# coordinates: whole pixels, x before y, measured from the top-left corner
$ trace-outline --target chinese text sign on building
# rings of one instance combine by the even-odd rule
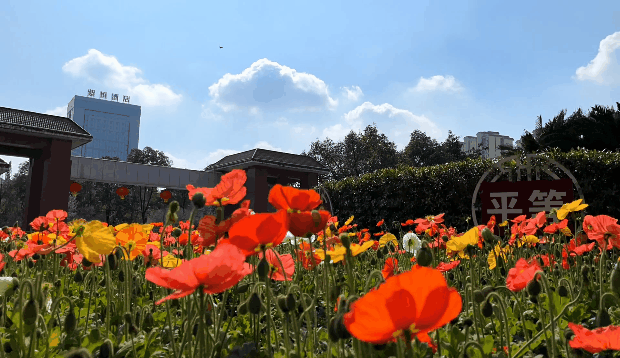
[[[548,213],[554,208],[559,209],[562,205],[573,201],[573,184],[571,179],[562,179],[550,181],[541,180],[535,181],[522,181],[512,182],[508,181],[494,182],[482,182],[480,189],[480,195],[482,207],[482,223],[486,224],[492,215],[495,215],[497,223],[516,218],[521,215],[525,215],[530,218],[542,210]]]

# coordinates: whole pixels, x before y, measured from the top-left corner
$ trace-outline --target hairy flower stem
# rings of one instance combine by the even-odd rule
[[[510,351],[510,347],[511,339],[510,332],[511,328],[507,316],[505,303],[503,299],[498,293],[494,292],[490,292],[487,297],[487,299],[494,298],[499,304],[499,312],[501,312],[501,317],[503,321],[503,329],[506,333],[506,345],[508,348],[508,358],[512,357],[511,356]]]
[[[549,301],[549,311],[551,323],[551,341],[552,355],[554,358],[557,354],[557,350],[555,338],[555,313],[554,292],[550,290],[550,284],[546,276],[543,271],[538,271],[542,279],[543,287]]]

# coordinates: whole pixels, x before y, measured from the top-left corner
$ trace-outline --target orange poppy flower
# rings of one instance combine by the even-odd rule
[[[398,269],[398,261],[397,259],[392,257],[388,257],[385,262],[385,264],[382,270],[382,274],[385,280],[386,279],[392,277]]]
[[[245,266],[245,256],[235,245],[221,244],[214,251],[209,254],[184,262],[179,266],[171,270],[168,270],[160,267],[148,268],[145,274],[147,280],[165,288],[176,290],[176,292],[157,301],[156,305],[171,299],[176,299],[190,295],[201,286],[204,292],[208,294],[220,293],[234,286],[246,275],[247,269]]]
[[[312,215],[312,211],[322,203],[320,196],[315,190],[303,190],[288,186],[283,186],[277,183],[270,191],[268,201],[278,210],[283,210],[287,212],[289,216],[289,231],[296,236],[305,236],[308,232],[315,234],[324,229],[331,217],[330,212],[323,210],[319,210],[319,218],[315,219]]]
[[[384,224],[384,219],[380,220],[376,225],[378,227],[379,227]]]
[[[235,223],[228,231],[229,237],[228,241],[241,249],[243,253],[247,256],[253,255],[264,249],[274,247],[280,244],[285,238],[288,231],[288,216],[286,210],[280,210],[275,213],[264,213],[247,216]]]
[[[617,248],[620,248],[620,225],[617,224],[617,219],[604,215],[599,215],[595,217],[588,215],[584,219],[583,228],[590,240],[595,240],[599,245],[602,248],[606,247],[608,243],[605,241],[609,240],[609,243]]]
[[[445,279],[439,271],[431,268],[416,265],[409,271],[389,278],[376,290],[368,293],[353,303],[350,311],[344,315],[344,325],[353,336],[362,341],[377,344],[382,344],[392,341],[401,336],[404,330],[409,329],[413,337],[417,337],[421,341],[430,342],[429,332],[442,327],[460,314],[462,306],[461,296],[455,288],[448,287]]]
[[[412,219],[408,219],[405,223],[401,223],[401,226],[409,226],[414,224],[414,221]]]
[[[590,353],[596,353],[607,350],[620,350],[620,326],[610,326],[598,328],[593,330],[589,330],[580,325],[569,322],[568,327],[574,332],[575,336],[569,343],[570,346],[575,349],[583,349]]]
[[[518,292],[524,289],[529,282],[535,277],[535,273],[542,270],[536,260],[532,260],[528,263],[524,258],[520,258],[516,263],[515,267],[509,270],[506,282],[507,282],[507,288],[514,292]]]

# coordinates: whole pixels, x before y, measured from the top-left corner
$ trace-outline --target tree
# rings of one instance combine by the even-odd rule
[[[373,172],[380,169],[393,168],[397,166],[399,161],[399,155],[395,143],[390,141],[384,133],[379,134],[375,123],[371,126],[367,126],[361,138],[362,143],[365,148],[367,153],[366,164],[364,170],[366,172]]]
[[[2,185],[2,199],[0,202],[0,222],[2,226],[14,226],[17,221],[20,227],[24,219],[24,215],[26,204],[26,192],[30,181],[29,174],[29,160],[20,164],[18,171],[11,178],[9,172],[8,178]]]
[[[328,169],[330,173],[326,175],[322,174],[318,176],[321,181],[330,180],[339,180],[342,164],[341,161],[342,154],[340,152],[341,148],[329,138],[327,138],[323,141],[317,140],[311,143],[310,148],[308,152],[302,151],[301,155],[306,155],[316,160]]]
[[[438,142],[419,130],[414,130],[411,134],[410,141],[404,149],[402,159],[404,164],[416,167],[423,167],[437,164],[441,164],[443,159],[439,148],[440,146]]]

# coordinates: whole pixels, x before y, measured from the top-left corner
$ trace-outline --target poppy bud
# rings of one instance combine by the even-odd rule
[[[277,304],[280,309],[283,313],[288,313],[289,311],[289,310],[286,303],[286,296],[282,295],[279,295],[277,298]]]
[[[373,347],[375,350],[381,351],[385,349],[387,345],[385,344],[377,344],[373,345]]]
[[[249,284],[245,283],[243,283],[236,286],[235,293],[240,294],[247,292],[249,288]]]
[[[595,326],[598,327],[606,327],[611,325],[612,324],[611,319],[609,314],[603,305],[599,310],[597,316],[596,315]]]
[[[37,304],[33,299],[29,299],[24,306],[22,316],[23,322],[27,325],[32,325],[35,323],[39,313],[39,309]]]
[[[248,312],[248,310],[246,302],[242,302],[237,308],[237,313],[240,315],[246,315]]]
[[[485,300],[485,296],[481,290],[477,290],[475,291],[474,292],[474,298],[475,302],[479,304],[483,302]]]
[[[492,244],[495,242],[495,238],[491,230],[487,227],[485,227],[482,231],[482,236],[485,242]]]
[[[90,267],[92,264],[92,262],[91,262],[85,258],[83,258],[82,262],[82,266],[86,268]]]
[[[109,263],[110,270],[116,270],[118,267],[118,260],[116,256],[112,253],[107,256],[107,259]]]
[[[171,233],[174,238],[179,238],[181,236],[182,232],[182,231],[179,227],[173,229],[172,233]]]
[[[153,291],[149,291],[149,300],[151,300],[151,302],[154,298],[154,293]]]
[[[564,331],[564,336],[567,341],[571,341],[574,336],[574,332],[570,328],[566,328]]]
[[[135,336],[136,336],[139,332],[136,326],[132,324],[129,327],[129,331],[130,335]]]
[[[109,339],[105,339],[107,340],[99,347],[99,358],[110,358],[114,355],[114,351],[112,343]]]
[[[118,278],[120,282],[124,282],[125,280],[125,275],[123,270],[120,270],[118,276]]]
[[[197,323],[195,323],[192,329],[192,335],[195,336],[196,336],[198,332],[199,324]]]
[[[261,307],[261,301],[259,296],[255,291],[250,297],[247,304],[249,312],[256,315],[259,314]]]
[[[94,328],[90,331],[89,336],[89,341],[92,342],[98,342],[101,337],[100,331],[98,328]]]
[[[493,312],[493,307],[489,300],[486,300],[481,306],[481,311],[484,317],[488,318],[492,316]]]
[[[337,230],[336,226],[332,223],[331,225],[330,223],[329,230],[330,230],[332,234],[337,232]]]
[[[433,260],[433,255],[432,251],[425,242],[420,249],[416,258],[418,265],[422,266],[427,267],[431,265]]]
[[[74,281],[77,283],[79,283],[83,282],[84,278],[82,272],[78,270],[74,276]]]
[[[99,284],[101,287],[105,287],[106,285],[106,281],[105,276],[99,283]]]
[[[178,216],[176,213],[171,213],[169,210],[166,216],[167,220],[166,224],[174,224],[179,221]]]
[[[584,265],[581,270],[581,272],[584,283],[585,284],[587,285],[589,282],[589,266],[585,265]]]
[[[610,280],[611,291],[617,294],[618,295],[620,295],[620,264],[616,264],[614,270],[613,270],[611,275]]]
[[[203,208],[206,204],[206,198],[205,198],[203,193],[202,192],[198,192],[193,195],[192,200],[193,203],[196,208],[199,209]]]
[[[340,240],[343,246],[347,249],[349,249],[351,244],[350,239],[347,233],[342,233],[340,236]]]
[[[64,323],[64,329],[65,333],[70,334],[74,332],[77,325],[77,319],[72,307],[70,307],[69,312],[65,318]]]
[[[338,334],[336,330],[336,317],[333,317],[330,321],[328,327],[328,336],[331,341],[335,343],[338,342],[339,338]]]
[[[558,293],[560,297],[568,297],[568,291],[565,285],[560,285],[558,289]]]
[[[27,263],[28,268],[33,268],[34,266],[34,262],[32,260],[28,260]]]
[[[154,325],[154,318],[152,314],[150,312],[145,315],[142,325],[143,330],[147,333],[150,333]]]
[[[268,263],[265,257],[263,257],[257,266],[258,275],[260,280],[264,282],[266,281],[268,273],[270,268]]]
[[[319,211],[317,210],[312,210],[311,213],[314,224],[317,229],[320,224],[321,222],[321,217]]]
[[[384,256],[384,255],[382,251],[383,250],[377,250],[376,253],[377,258],[379,258],[381,260]]]
[[[343,322],[343,315],[338,315],[336,321],[335,325],[336,331],[337,334],[340,339],[347,339],[351,337],[351,336]]]
[[[289,310],[290,311],[294,310],[294,309],[296,305],[296,301],[295,297],[292,293],[288,293],[286,297],[286,305]]]
[[[527,285],[527,291],[528,293],[531,297],[535,297],[539,295],[541,291],[541,285],[539,281],[535,278],[534,277]]]
[[[130,313],[129,312],[125,312],[127,313],[124,313],[123,317],[124,321],[128,324],[132,324],[132,317]]]
[[[78,348],[64,354],[64,358],[92,358],[92,356],[88,350],[84,348]]]
[[[9,341],[5,341],[3,344],[3,349],[5,353],[11,353],[13,350]]]
[[[175,214],[179,209],[179,205],[178,201],[175,200],[170,203],[168,213],[171,214]]]

